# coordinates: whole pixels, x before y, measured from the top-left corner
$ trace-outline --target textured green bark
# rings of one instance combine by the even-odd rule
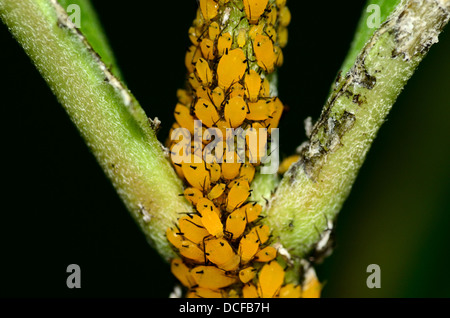
[[[123,79],[114,54],[109,44],[107,37],[96,12],[90,0],[58,0],[58,2],[67,12],[68,10],[69,17],[73,14],[75,14],[75,10],[69,12],[68,9],[74,4],[79,6],[81,16],[80,17],[80,30],[96,53],[100,56],[102,60],[115,76],[122,80]]]
[[[380,28],[365,45],[348,72],[338,79],[317,123],[313,127],[308,145],[303,148],[300,161],[293,165],[285,175],[270,204],[267,214],[267,222],[273,230],[273,234],[293,256],[300,258],[305,256],[320,238],[322,233],[327,227],[327,220],[334,220],[349,192],[373,140],[400,92],[432,45],[437,42],[437,37],[449,19],[450,0],[428,0],[426,1],[403,1]]]
[[[188,211],[192,208],[184,198],[178,195],[182,190],[182,184],[166,157],[152,127],[158,123],[148,119],[141,107],[127,89],[108,69],[69,20],[65,11],[55,0],[0,0],[0,17],[17,40],[22,46],[69,115],[133,216],[144,232],[151,243],[166,260],[174,255],[165,236],[166,228],[175,222],[179,212]],[[108,226],[107,219],[104,226]]]

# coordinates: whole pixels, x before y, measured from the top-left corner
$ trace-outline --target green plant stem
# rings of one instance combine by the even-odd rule
[[[112,49],[111,48],[106,35],[99,18],[90,0],[58,0],[58,3],[67,11],[70,6],[74,4],[79,6],[80,12],[80,30],[96,53],[100,56],[103,61],[117,78],[123,81],[123,78]]]
[[[284,176],[270,204],[267,214],[268,225],[273,229],[273,234],[294,257],[303,258],[319,240],[329,221],[334,220],[349,192],[360,168],[377,132],[402,89],[432,45],[437,42],[437,37],[449,20],[450,0],[426,0],[424,1],[403,1],[366,43],[348,72],[338,79],[318,121],[313,128],[308,143],[301,152],[301,158]]]
[[[123,84],[112,74],[84,38],[68,19],[66,12],[55,0],[0,0],[0,17],[31,59],[73,121],[103,169],[112,182],[123,201],[152,244],[164,258],[168,259],[174,255],[165,236],[166,228],[174,223],[180,212],[190,211],[191,207],[185,199],[179,195],[182,191],[182,184],[167,159],[153,129],[157,122],[149,120],[138,103]],[[107,219],[104,226],[108,226]]]

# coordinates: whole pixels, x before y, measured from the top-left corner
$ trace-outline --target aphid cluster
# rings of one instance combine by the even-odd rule
[[[201,120],[204,133],[201,148],[191,147],[188,151],[193,160],[189,162],[173,163],[178,175],[187,182],[183,195],[196,207],[196,212],[180,214],[178,223],[167,229],[167,238],[181,257],[171,261],[172,272],[188,290],[187,297],[301,297],[301,286],[286,283],[284,264],[271,244],[269,226],[262,224],[262,205],[249,200],[251,192],[251,183],[261,163],[262,151],[249,146],[245,153],[245,160],[207,163],[202,155],[202,151],[211,140],[205,137],[207,128],[219,129],[227,137],[226,128],[263,129],[277,128],[284,107],[279,99],[271,95],[269,76],[283,61],[282,49],[287,43],[287,26],[290,21],[290,14],[284,0],[200,0],[197,15],[189,32],[191,44],[186,54],[185,62],[188,73],[186,88],[177,92],[179,100],[174,113],[176,121],[170,133],[177,128],[186,128],[194,139],[194,120]],[[227,153],[226,140],[223,144],[225,152],[224,156],[237,158],[237,152]],[[167,146],[173,152],[175,141],[169,138]]]

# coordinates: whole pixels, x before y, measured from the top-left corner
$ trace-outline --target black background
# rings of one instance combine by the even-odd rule
[[[167,297],[175,282],[166,263],[148,245],[66,114],[20,47],[11,36],[4,25],[0,25],[0,76],[2,119],[1,129],[2,151],[1,159],[0,268],[0,297]],[[350,196],[340,215],[337,230],[337,250],[318,269],[320,279],[325,282],[324,297],[449,297],[449,240],[447,228],[450,223],[448,195],[450,189],[449,152],[449,66],[450,38],[447,30],[422,64],[395,106],[373,147]],[[117,3],[93,0],[128,85],[150,117],[159,117],[164,124],[159,136],[163,141],[173,121],[172,112],[176,102],[176,90],[182,86],[185,78],[184,55],[189,42],[187,32],[195,14],[196,1],[133,1]],[[317,118],[333,81],[350,45],[363,5],[363,1],[344,2],[292,1],[288,2],[293,16],[288,47],[284,50],[285,64],[279,71],[279,96],[290,109],[285,115],[280,126],[282,155],[291,154],[304,139],[303,119],[309,116]],[[365,286],[366,266],[372,263],[380,264],[382,271],[382,289],[370,290]],[[82,289],[71,290],[66,287],[66,267],[73,263],[81,266]]]

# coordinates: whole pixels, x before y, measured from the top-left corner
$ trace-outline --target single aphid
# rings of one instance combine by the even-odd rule
[[[220,269],[214,266],[197,266],[190,271],[196,283],[199,287],[211,289],[215,290],[226,287],[236,282],[236,278],[226,274],[226,271]]]
[[[246,14],[248,19],[251,24],[256,24],[259,20],[259,19],[264,12],[267,6],[268,2],[268,0],[243,0],[244,8]]]
[[[279,264],[279,263],[275,261],[271,261],[270,263],[265,264],[262,268],[259,273],[258,282],[258,287],[259,293],[262,298],[273,298],[277,293],[280,289],[283,283],[284,279],[285,273],[283,269]]]

